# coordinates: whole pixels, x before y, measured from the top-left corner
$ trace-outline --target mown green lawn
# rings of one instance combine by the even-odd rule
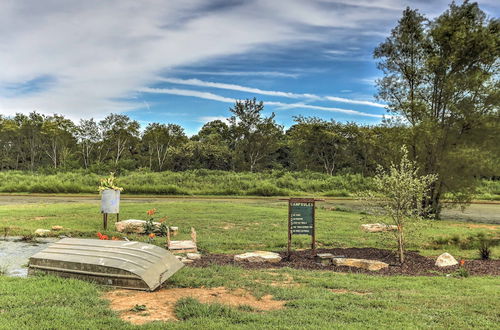
[[[478,328],[497,328],[500,321],[500,283],[496,277],[449,278],[445,277],[387,277],[285,269],[271,271],[255,270],[249,271],[234,267],[222,267],[196,268],[186,267],[169,280],[168,285],[174,287],[209,287],[246,288],[258,297],[271,293],[275,299],[287,301],[282,310],[262,312],[213,304],[201,304],[195,300],[187,299],[177,303],[176,314],[180,321],[150,323],[140,327],[146,329],[170,328],[174,329],[271,328],[311,329],[338,328],[450,328],[455,329]],[[123,321],[108,308],[107,301],[100,298],[106,288],[98,287],[89,283],[52,277],[41,277],[24,279],[0,277],[0,329],[102,329],[139,328]],[[293,278],[294,286],[282,287],[270,284],[285,278]],[[343,289],[348,293],[335,293],[330,289]]]
[[[290,269],[264,270],[248,270],[236,267],[211,266],[207,268],[185,267],[166,282],[169,287],[225,287],[230,289],[245,288],[258,297],[270,294],[276,299],[286,301],[284,309],[266,312],[214,304],[202,304],[192,298],[179,301],[175,312],[180,321],[150,323],[140,327],[145,329],[176,328],[186,329],[201,328],[205,329],[238,328],[250,329],[263,328],[321,329],[326,328],[497,328],[500,321],[500,282],[497,277],[418,277],[400,276],[390,277]],[[284,201],[268,199],[260,200],[170,200],[151,203],[122,202],[121,218],[144,219],[146,209],[157,208],[159,216],[168,215],[167,224],[181,227],[180,238],[188,238],[191,225],[197,229],[199,246],[204,253],[230,253],[254,250],[283,250],[286,245],[287,207]],[[107,288],[80,281],[52,277],[12,278],[0,276],[0,329],[116,329],[139,328],[121,320],[108,306],[108,302],[101,298]],[[67,228],[61,233],[94,238],[97,231],[103,232],[98,202],[80,203],[0,205],[0,229],[10,235],[31,235],[35,229],[61,225]],[[328,210],[332,203],[320,203],[317,212],[317,241],[321,247],[391,247],[377,234],[363,233],[358,227],[365,222],[361,213]],[[476,258],[476,249],[461,249],[459,245],[449,245],[432,248],[435,238],[463,238],[483,232],[487,235],[498,236],[498,226],[468,228],[467,224],[448,221],[433,221],[423,227],[421,234],[411,247],[427,255],[437,255],[446,250],[458,258]],[[307,247],[310,241],[306,237],[294,239],[295,248]],[[293,285],[275,285],[282,281],[288,283],[292,279]],[[106,233],[111,236],[120,234],[109,229]],[[154,243],[162,245],[164,238],[157,238]],[[332,288],[346,291],[346,293],[331,292]],[[493,252],[495,258],[499,256],[498,246]],[[139,236],[128,236],[132,239],[145,239]]]
[[[146,219],[145,211],[151,208],[157,208],[159,217],[168,216],[167,224],[180,227],[180,238],[188,238],[191,226],[195,228],[198,234],[199,247],[203,252],[216,253],[235,253],[253,249],[270,250],[283,250],[287,245],[287,209],[286,202],[273,199],[246,200],[242,199],[212,200],[185,199],[161,201],[152,203],[134,202],[122,202],[120,219]],[[102,229],[102,219],[97,201],[85,203],[33,204],[4,205],[0,207],[0,233],[7,231],[9,235],[30,235],[38,228],[50,229],[54,225],[62,225],[65,229],[61,232],[54,232],[53,235],[68,234],[74,236],[95,237],[98,231],[113,236],[120,236],[114,229],[114,216],[110,215],[110,224],[108,232]],[[367,247],[390,248],[393,240],[383,239],[384,234],[365,233],[360,230],[360,225],[367,221],[361,213],[328,210],[334,203],[319,202],[316,214],[318,247]],[[438,255],[446,251],[451,253],[458,258],[477,258],[476,248],[459,243],[480,233],[490,236],[499,236],[500,226],[490,225],[475,225],[471,229],[467,223],[448,221],[427,221],[422,223],[419,235],[415,236],[410,248],[416,250],[425,255]],[[294,237],[294,247],[305,248],[311,243],[309,237]],[[493,247],[493,256],[500,257],[500,247]],[[142,240],[146,239],[140,236],[128,235],[131,239]],[[158,237],[155,244],[161,244],[165,241]],[[436,239],[449,243],[435,244]],[[372,219],[369,221],[384,221],[384,219]]]

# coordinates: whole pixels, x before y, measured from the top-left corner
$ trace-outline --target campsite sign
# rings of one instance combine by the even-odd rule
[[[315,202],[319,200],[312,198],[289,198],[288,203],[288,256],[291,252],[292,235],[307,235],[311,236],[311,248],[315,254]]]

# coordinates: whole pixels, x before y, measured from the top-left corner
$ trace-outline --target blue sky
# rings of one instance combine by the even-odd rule
[[[76,121],[82,118],[101,118],[112,112],[125,113],[145,126],[149,122],[176,123],[185,127],[188,134],[193,134],[207,121],[226,118],[235,99],[256,98],[265,102],[265,113],[275,112],[278,123],[288,126],[293,123],[293,116],[302,115],[369,124],[379,123],[386,112],[382,104],[374,99],[375,90],[374,81],[380,74],[372,57],[373,48],[384,39],[395,25],[405,7],[417,8],[428,17],[435,17],[447,8],[449,1],[341,0],[296,0],[128,1],[124,0],[52,1],[0,1],[0,33],[2,37],[0,48],[0,113],[5,115],[36,110],[45,114],[60,113]],[[478,3],[491,17],[498,17],[500,6],[496,1],[485,0]]]

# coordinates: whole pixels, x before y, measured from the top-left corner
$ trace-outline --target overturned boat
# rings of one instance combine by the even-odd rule
[[[184,266],[175,256],[165,249],[149,244],[139,242],[87,239],[64,238],[50,245],[30,258],[28,274],[43,273],[64,277],[73,278],[94,282],[100,284],[132,289],[152,291],[159,287],[163,282]]]

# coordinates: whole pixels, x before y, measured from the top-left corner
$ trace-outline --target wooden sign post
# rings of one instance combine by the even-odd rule
[[[316,254],[315,229],[315,201],[322,201],[312,198],[291,198],[287,199],[289,203],[288,208],[288,257],[291,253],[292,235],[311,235],[311,247],[313,254]]]

